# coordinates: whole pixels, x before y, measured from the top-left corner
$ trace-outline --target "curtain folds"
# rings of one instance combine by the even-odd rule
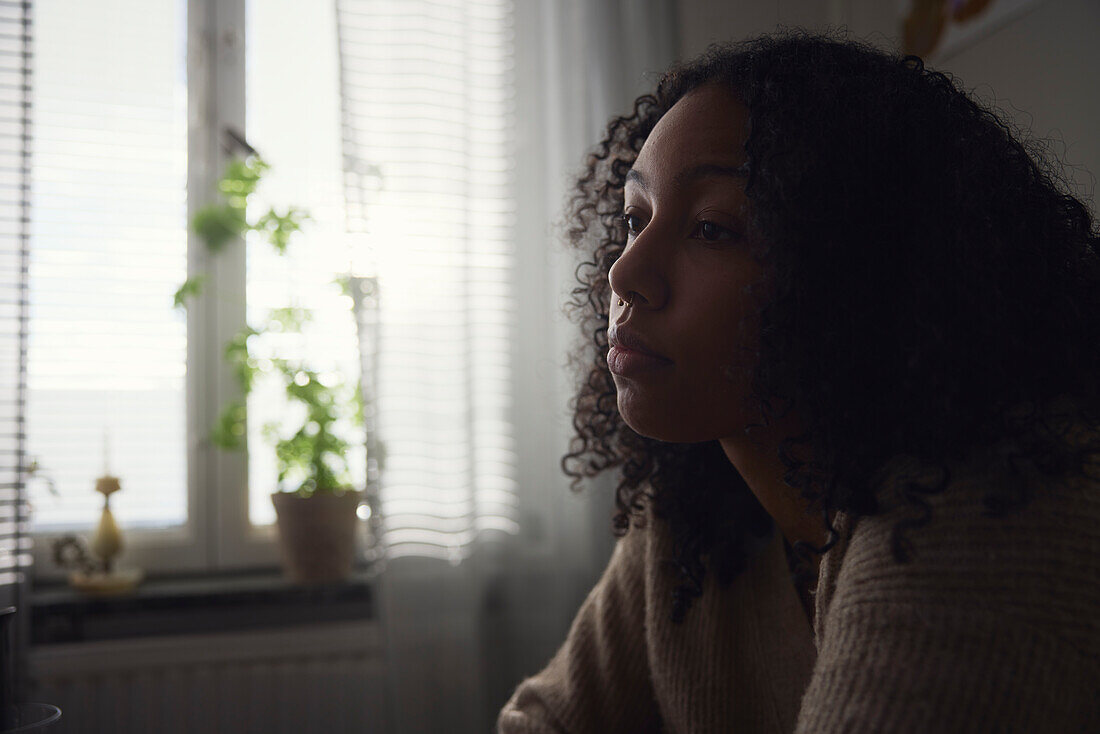
[[[336,0],[339,39],[347,228],[370,269],[374,311],[360,310],[360,324],[370,324],[377,341],[363,348],[364,382],[375,442],[368,454],[368,484],[379,518],[377,553],[385,559],[377,589],[388,660],[388,730],[401,733],[491,731],[498,710],[519,680],[541,668],[562,640],[577,608],[610,555],[610,477],[595,483],[580,497],[571,494],[559,463],[572,430],[567,405],[575,378],[564,371],[567,350],[578,336],[561,314],[576,262],[559,244],[557,226],[571,181],[611,115],[623,113],[675,58],[677,33],[673,0]]]
[[[387,557],[430,557],[458,563],[471,553],[474,543],[484,535],[517,533],[516,454],[511,423],[510,325],[505,317],[512,305],[514,200],[512,12],[510,0],[477,0],[469,2],[341,0],[337,4],[346,204],[358,263],[376,279],[377,344],[364,344],[378,370],[368,382],[378,386],[369,408],[378,445],[368,467],[377,469],[382,538]]]

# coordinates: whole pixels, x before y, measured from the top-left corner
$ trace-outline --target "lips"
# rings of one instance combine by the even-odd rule
[[[611,347],[621,352],[641,354],[671,363],[669,358],[652,348],[644,338],[636,332],[623,327],[618,324],[612,324],[608,332],[608,339]]]

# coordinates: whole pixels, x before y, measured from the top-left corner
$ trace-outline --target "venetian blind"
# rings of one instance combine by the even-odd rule
[[[513,7],[506,0],[337,0],[341,81],[345,194],[349,230],[378,284],[377,314],[378,344],[374,346],[376,402],[372,407],[380,464],[378,488],[383,527],[382,542],[389,556],[418,555],[460,561],[485,532],[516,533],[516,457],[510,408],[513,293]]]
[[[0,256],[4,264],[0,271],[0,355],[3,365],[0,401],[0,599],[0,607],[21,606],[19,594],[23,580],[23,569],[30,565],[30,536],[26,534],[24,488],[27,469],[24,430],[26,383],[28,219],[30,104],[30,5],[23,2],[0,2]]]
[[[173,293],[187,276],[186,245],[187,108],[185,0],[98,0],[94,2],[41,2],[34,11],[36,28],[30,278],[30,325],[27,426],[28,450],[54,482],[59,497],[46,492],[42,483],[31,484],[35,530],[94,528],[103,500],[94,491],[95,478],[107,469],[122,479],[122,491],[111,497],[111,509],[124,529],[179,526],[187,521],[186,410],[185,402],[186,314],[173,308]]]

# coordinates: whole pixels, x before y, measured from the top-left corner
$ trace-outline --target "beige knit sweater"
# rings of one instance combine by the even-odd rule
[[[912,516],[913,508],[887,500],[885,513],[853,523],[841,512],[835,521],[842,540],[822,558],[815,600],[815,627],[812,631],[788,571],[782,536],[776,531],[754,551],[748,569],[727,588],[719,588],[711,573],[681,626],[669,621],[670,593],[676,578],[661,561],[673,555],[666,526],[651,516],[646,530],[634,528],[618,542],[605,573],[579,610],[565,643],[543,671],[521,683],[499,716],[498,731],[504,734],[626,732],[804,732],[1100,732],[1100,482],[1084,479],[1048,480],[1025,513],[999,519],[983,517],[981,497],[994,475],[958,467],[946,492],[930,499],[934,518],[928,527],[907,532],[916,556],[909,566],[893,563],[889,532],[899,518]],[[908,467],[901,459],[896,477]]]

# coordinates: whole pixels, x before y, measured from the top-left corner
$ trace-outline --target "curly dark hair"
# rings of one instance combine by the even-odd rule
[[[823,553],[838,541],[829,513],[842,510],[853,518],[878,514],[881,471],[898,455],[938,468],[939,481],[929,486],[911,480],[896,492],[918,512],[893,528],[893,554],[900,564],[912,556],[903,531],[926,525],[932,517],[927,495],[944,491],[951,478],[947,465],[994,446],[993,460],[1018,480],[996,484],[985,497],[985,510],[994,517],[1021,510],[1033,499],[1035,468],[1049,475],[1083,471],[1095,446],[1073,449],[1047,420],[1047,408],[1070,396],[1077,417],[1096,426],[1098,355],[1098,237],[1088,208],[1071,194],[1060,163],[1049,161],[1046,142],[1026,135],[975,101],[946,74],[926,69],[920,57],[894,55],[845,37],[782,27],[779,32],[709,49],[702,57],[664,73],[654,93],[638,97],[630,114],[613,118],[587,163],[568,207],[568,241],[584,255],[566,311],[585,334],[572,356],[580,382],[573,402],[575,435],[561,464],[576,491],[582,479],[619,467],[612,529],[618,537],[643,522],[645,497],[672,531],[678,584],[672,602],[672,620],[681,622],[709,569],[725,585],[745,568],[748,535],[767,536],[771,520],[716,441],[675,445],[641,436],[624,423],[617,409],[616,389],[608,368],[609,269],[624,250],[628,234],[622,218],[626,175],[656,122],[685,94],[703,84],[722,83],[748,108],[751,129],[746,142],[749,240],[765,243],[759,256],[776,288],[760,312],[760,342],[750,388],[764,424],[795,406],[808,432],[782,440],[777,454],[787,470],[783,479],[821,513],[829,541],[822,547],[795,543],[800,558]],[[813,461],[800,462],[789,455],[793,444],[813,444]]]

